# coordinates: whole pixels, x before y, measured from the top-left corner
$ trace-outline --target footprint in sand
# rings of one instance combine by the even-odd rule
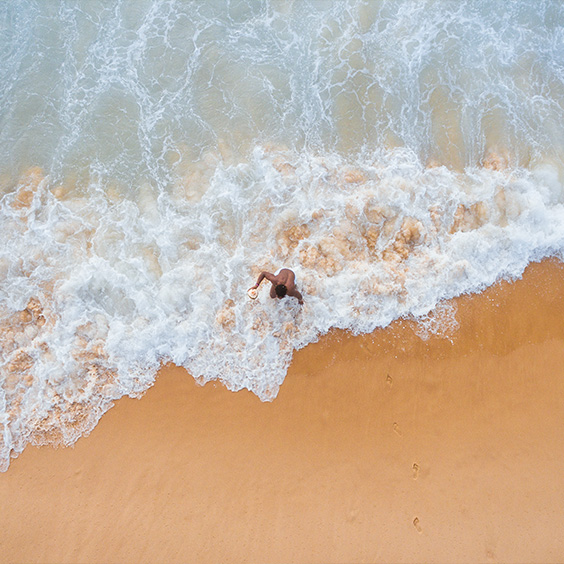
[[[349,522],[351,523],[355,521],[358,515],[358,509],[354,509],[350,511],[347,518],[347,522]]]
[[[402,436],[402,433],[397,422],[394,422],[393,425],[393,429],[395,433],[399,436]]]
[[[419,473],[419,469],[420,471],[419,465],[416,463],[414,463],[412,467],[413,477],[414,480],[417,480]]]
[[[417,531],[417,532],[421,534],[422,533],[422,529],[420,525],[420,521],[419,521],[418,517],[415,517],[413,521],[413,524]]]

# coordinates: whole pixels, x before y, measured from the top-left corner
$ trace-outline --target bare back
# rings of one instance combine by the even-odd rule
[[[284,267],[278,273],[274,274],[265,271],[260,274],[255,287],[257,289],[264,278],[271,282],[270,297],[273,298],[280,298],[276,292],[276,287],[282,285],[286,287],[286,295],[297,298],[300,304],[303,304],[303,298],[300,292],[296,289],[295,282],[295,275],[293,271]]]

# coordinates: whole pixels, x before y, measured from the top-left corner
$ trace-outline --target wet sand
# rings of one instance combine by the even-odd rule
[[[482,294],[455,299],[459,328],[446,338],[419,339],[414,323],[402,321],[368,336],[354,338],[338,331],[297,353],[276,401],[264,404],[248,392],[231,393],[218,383],[199,386],[178,367],[163,368],[154,387],[141,400],[121,399],[89,436],[79,440],[74,449],[28,448],[0,478],[0,562],[560,562],[564,561],[564,266],[556,261],[530,265],[521,281],[500,283]]]

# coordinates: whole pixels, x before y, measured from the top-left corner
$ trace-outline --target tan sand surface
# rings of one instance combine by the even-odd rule
[[[530,265],[521,281],[499,284],[480,295],[454,300],[460,327],[446,338],[419,339],[414,323],[403,321],[363,338],[336,332],[297,354],[276,401],[264,404],[248,392],[231,393],[218,383],[199,387],[181,368],[163,368],[155,385],[142,400],[121,399],[91,434],[69,449],[28,448],[0,478],[0,562],[349,562],[564,562],[564,266],[556,261]]]

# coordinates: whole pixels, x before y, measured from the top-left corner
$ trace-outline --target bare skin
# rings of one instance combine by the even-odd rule
[[[295,276],[294,272],[288,269],[282,269],[277,275],[264,271],[258,277],[257,282],[251,289],[257,289],[265,277],[272,285],[270,291],[270,298],[281,298],[285,296],[277,296],[276,287],[282,285],[287,288],[286,295],[297,298],[300,305],[303,305],[303,298],[300,292],[295,288]]]

